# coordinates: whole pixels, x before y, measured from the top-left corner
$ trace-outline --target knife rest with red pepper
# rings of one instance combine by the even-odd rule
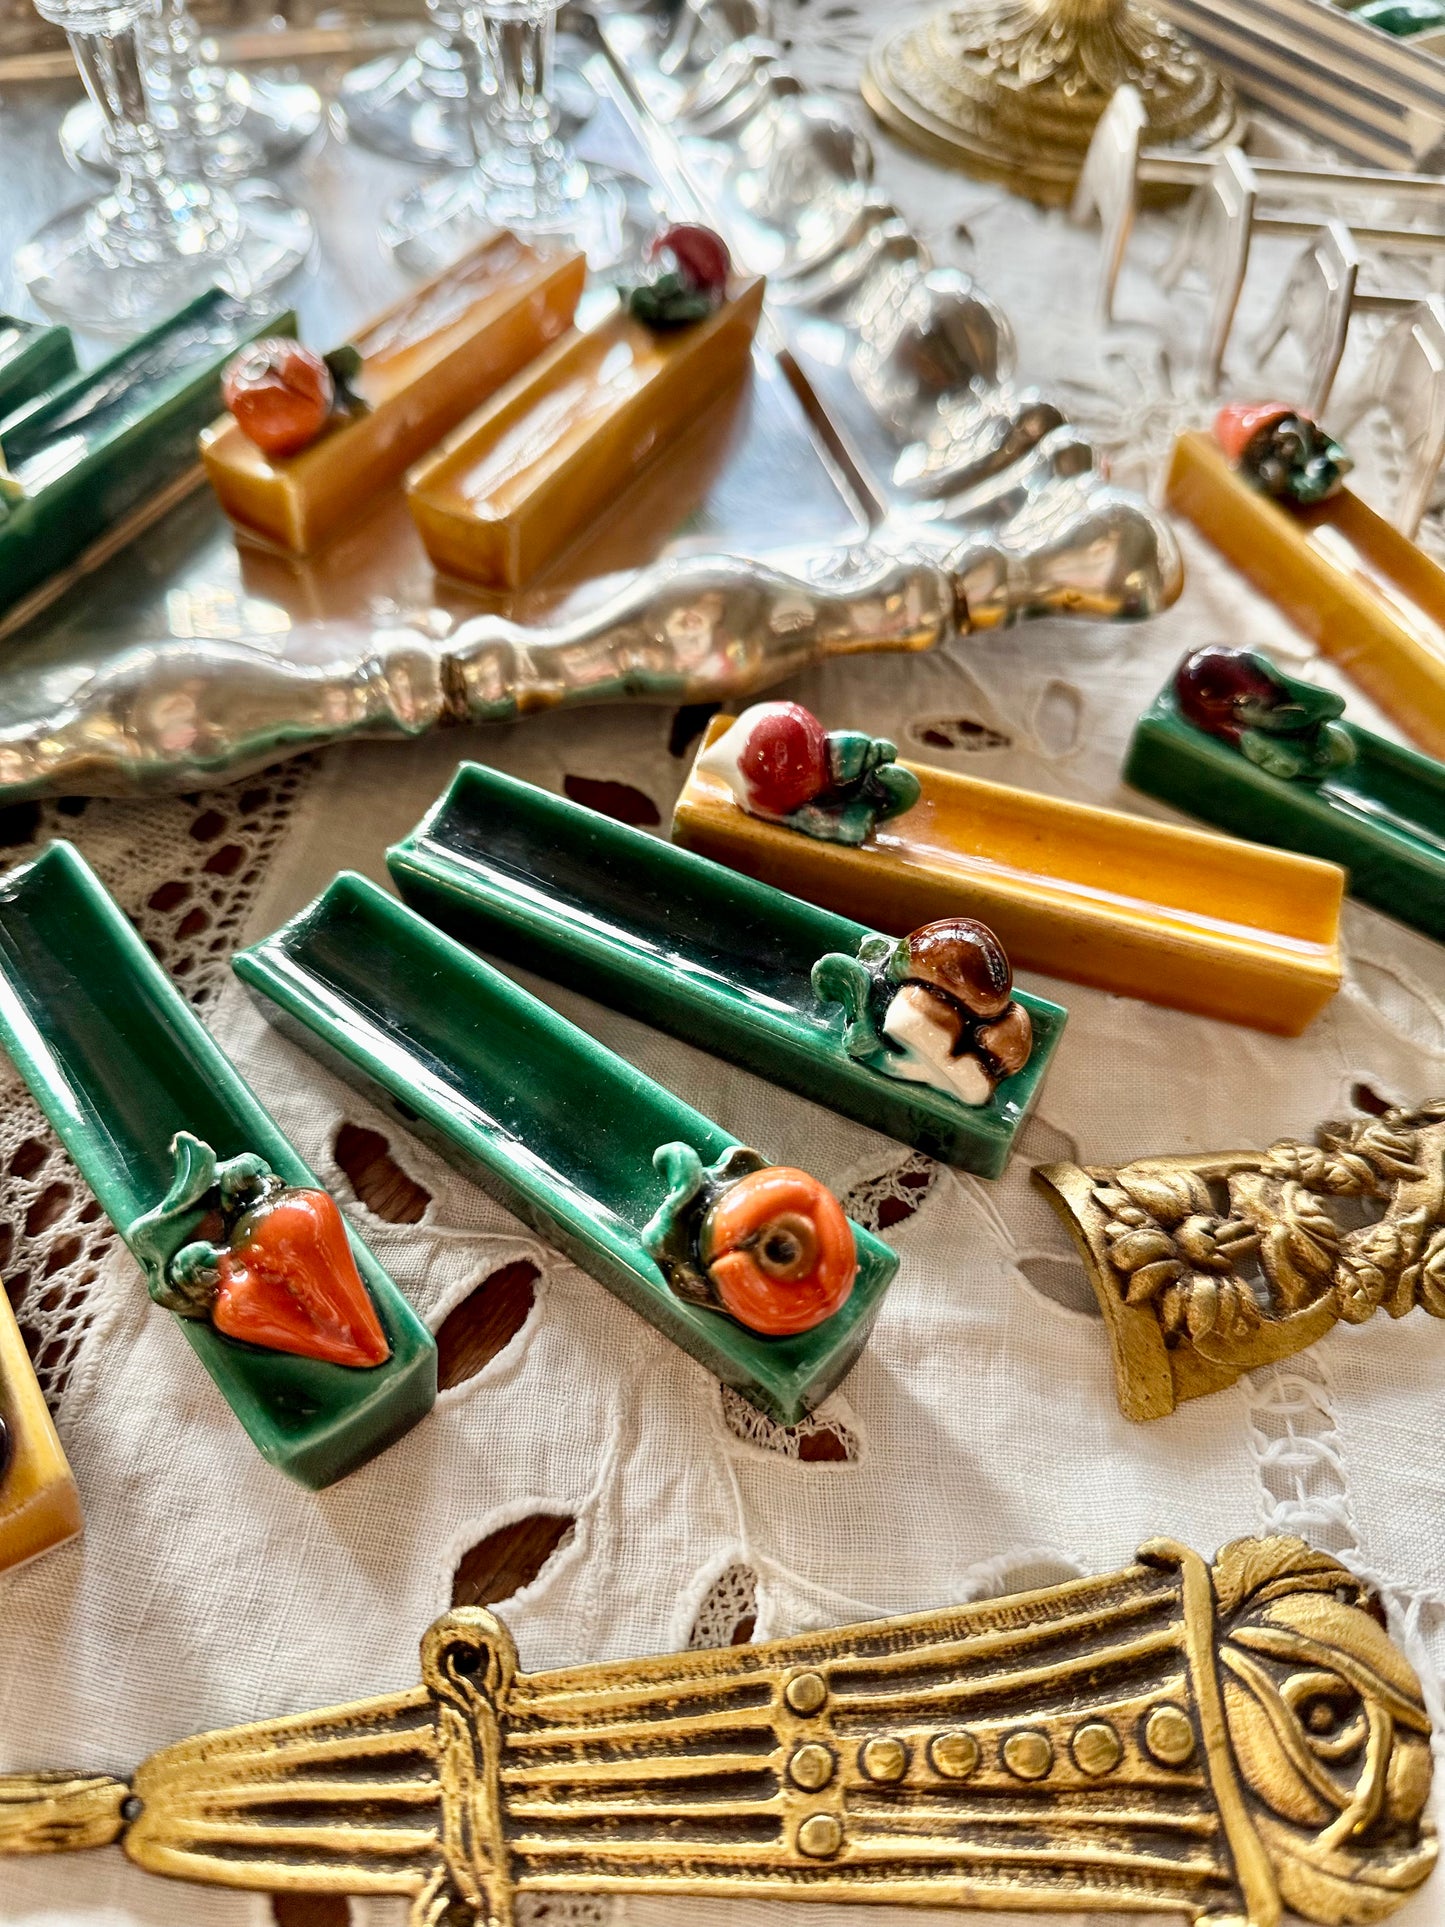
[[[264,1457],[303,1485],[319,1489],[369,1459],[426,1415],[436,1396],[436,1351],[430,1334],[206,1030],[73,845],[56,841],[37,860],[0,879],[0,1041],[143,1270],[153,1299],[177,1313],[184,1334]]]

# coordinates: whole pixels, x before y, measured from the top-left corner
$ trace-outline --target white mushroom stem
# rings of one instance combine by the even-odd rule
[[[973,1054],[951,1055],[962,1028],[958,1015],[924,988],[912,984],[903,986],[891,1000],[881,1028],[895,1050],[882,1068],[900,1079],[928,1084],[974,1107],[988,1103],[995,1086],[980,1060]]]

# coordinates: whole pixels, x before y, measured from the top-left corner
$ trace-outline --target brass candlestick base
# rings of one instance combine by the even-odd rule
[[[865,100],[885,125],[925,150],[1049,205],[1069,201],[1096,124],[1118,86],[1138,88],[1148,119],[1146,142],[1204,152],[1239,141],[1245,123],[1230,83],[1173,26],[1137,0],[964,0],[913,25],[887,33],[874,47],[862,85]]]

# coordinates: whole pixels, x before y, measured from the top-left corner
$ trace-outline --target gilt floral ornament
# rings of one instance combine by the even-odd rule
[[[375,1367],[390,1358],[390,1347],[354,1259],[338,1207],[327,1192],[285,1184],[257,1154],[245,1153],[219,1163],[211,1147],[185,1131],[171,1142],[176,1174],[162,1202],[133,1225],[128,1241],[145,1266],[151,1298],[183,1317],[209,1321],[222,1334],[239,1342],[355,1368]],[[218,1215],[220,1242],[201,1237],[178,1242],[208,1210]]]
[[[1214,646],[1195,651],[1180,664],[1173,685],[1180,712],[1190,724],[1236,747],[1250,761],[1269,774],[1286,780],[1316,783],[1355,760],[1355,745],[1347,729],[1338,722],[1345,709],[1344,699],[1333,692],[1283,676],[1266,657],[1255,651]]]
[[[820,1002],[842,1004],[847,1022],[842,1041],[848,1055],[889,1076],[930,1085],[974,1106],[987,1104],[1000,1082],[1023,1068],[1032,1052],[1033,1034],[1029,1011],[1012,996],[1012,970],[996,935],[976,919],[956,918],[936,921],[897,941],[873,933],[862,941],[855,957],[831,952],[813,966],[812,983]]]
[[[1320,1126],[1314,1144],[1284,1139],[1266,1151],[1143,1159],[1119,1168],[1041,1166],[1034,1175],[1064,1217],[1083,1256],[1109,1330],[1121,1408],[1141,1420],[1166,1414],[1181,1400],[1224,1388],[1245,1373],[1294,1354],[1340,1322],[1362,1324],[1380,1310],[1397,1319],[1416,1308],[1445,1318],[1445,1102]]]
[[[659,1148],[653,1162],[669,1186],[666,1200],[642,1233],[644,1245],[680,1298],[726,1313],[744,1327],[769,1337],[793,1336],[813,1329],[841,1309],[851,1295],[859,1264],[852,1228],[837,1198],[815,1178],[796,1168],[768,1165],[754,1150],[734,1145],[708,1168],[690,1145],[674,1143]]]
[[[895,744],[859,731],[828,731],[804,706],[789,702],[767,702],[750,707],[698,757],[697,768],[721,777],[746,813],[826,841],[857,847],[871,834],[877,821],[909,810],[919,800],[920,783],[913,773],[897,764]]]
[[[1228,404],[1216,417],[1213,435],[1227,457],[1254,486],[1272,497],[1309,507],[1338,493],[1354,464],[1345,450],[1303,412],[1279,402]]]
[[[1198,1927],[1279,1927],[1285,1911],[1324,1927],[1373,1927],[1430,1877],[1438,1847],[1426,1810],[1431,1784],[1430,1723],[1419,1683],[1362,1580],[1297,1539],[1279,1537],[1226,1544],[1212,1564],[1174,1539],[1149,1539],[1125,1569],[1019,1595],[736,1646],[524,1674],[506,1626],[481,1608],[454,1608],[423,1636],[419,1685],[383,1696],[181,1740],[142,1763],[131,1778],[60,1772],[0,1776],[0,1855],[121,1848],[151,1873],[267,1893],[372,1894],[409,1899],[409,1927],[521,1927],[524,1895],[640,1892],[682,1927],[705,1898],[920,1906],[1177,1920]]]

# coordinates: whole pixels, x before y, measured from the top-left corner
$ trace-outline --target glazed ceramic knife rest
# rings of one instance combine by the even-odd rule
[[[1221,553],[1347,673],[1412,740],[1433,756],[1445,755],[1445,569],[1346,487],[1310,506],[1273,498],[1241,473],[1212,435],[1190,432],[1176,443],[1168,484],[1168,502],[1176,512],[1190,519]]]
[[[454,1609],[423,1636],[419,1686],[372,1699],[180,1740],[141,1764],[129,1782],[98,1772],[0,1775],[0,1855],[121,1847],[133,1864],[154,1874],[278,1895],[364,1893],[410,1899],[410,1927],[515,1927],[521,1895],[642,1893],[682,1927],[693,1897],[743,1900],[781,1920],[795,1900],[1121,1915],[1213,1927],[1279,1927],[1284,1910],[1325,1927],[1378,1924],[1429,1877],[1438,1849],[1430,1819],[1431,1727],[1420,1685],[1363,1581],[1295,1538],[1236,1540],[1210,1562],[1172,1539],[1154,1538],[1125,1570],[981,1602],[776,1640],[525,1674],[505,1625],[480,1608]]]
[[[339,531],[354,528],[380,494],[486,396],[528,364],[570,324],[585,278],[585,260],[574,252],[537,252],[508,233],[497,233],[361,329],[342,352],[352,365],[329,419],[293,445],[267,446],[264,407],[276,393],[275,372],[262,361],[247,428],[229,411],[209,426],[200,437],[201,458],[217,497],[238,527],[299,556],[323,546]],[[244,362],[229,378],[244,385],[253,375]]]
[[[722,742],[769,704],[739,718],[715,717],[676,807],[672,836],[684,846],[885,932],[902,935],[937,918],[962,915],[980,919],[996,933],[1015,966],[1290,1036],[1302,1031],[1340,986],[1338,922],[1344,877],[1336,867],[1207,834],[919,765],[899,765],[919,786],[916,803],[875,821],[860,841],[846,844],[798,826],[804,816],[766,820],[741,805]]]
[[[75,849],[59,841],[0,881],[0,1040],[86,1180],[146,1271],[153,1295],[180,1310],[179,1326],[263,1456],[304,1485],[322,1487],[371,1457],[425,1415],[436,1396],[436,1353],[431,1336],[209,1035]]]
[[[999,1175],[1061,1034],[1066,1013],[1056,1005],[1018,993],[1032,1028],[1032,1049],[1021,1071],[1000,1081],[986,1103],[965,1103],[950,1092],[888,1074],[846,1049],[844,1007],[813,987],[819,961],[829,956],[842,967],[879,938],[871,931],[524,782],[475,764],[464,766],[416,832],[387,854],[392,875],[404,898],[440,926],[476,946],[665,1028],[941,1158],[988,1176]]]
[[[1343,705],[1317,686],[1286,677],[1262,659],[1255,659],[1280,693],[1274,708],[1329,703],[1328,731],[1341,748],[1319,769],[1292,751],[1292,738],[1254,731],[1249,742],[1230,719],[1202,728],[1184,713],[1175,682],[1164,689],[1136,726],[1124,770],[1125,780],[1142,791],[1234,834],[1338,863],[1346,869],[1350,894],[1440,940],[1445,940],[1445,765],[1338,717]],[[1241,652],[1209,651],[1200,655],[1237,657]]]
[[[694,1287],[709,1281],[673,1268],[671,1203],[679,1173],[704,1171],[725,1187],[750,1156],[764,1172],[772,1168],[720,1129],[373,884],[343,874],[316,902],[270,938],[234,959],[235,970],[265,1001],[268,1014],[400,1118],[712,1372],[785,1423],[793,1423],[841,1379],[861,1349],[898,1263],[889,1248],[857,1225],[851,1227],[857,1275],[841,1307],[809,1329],[765,1335],[736,1321]],[[823,1193],[839,1227],[848,1226],[831,1195]]]
[[[0,1574],[72,1538],[83,1526],[78,1491],[3,1284],[0,1282]]]
[[[67,328],[42,325],[0,314],[0,423],[45,389],[56,385],[74,373],[76,365],[73,343]]]
[[[0,470],[7,471],[0,501],[0,620],[41,584],[81,563],[90,544],[119,541],[200,482],[195,437],[218,411],[221,369],[240,344],[261,333],[289,333],[295,325],[289,312],[267,317],[219,290],[210,290],[98,366],[60,381],[0,421]]]

